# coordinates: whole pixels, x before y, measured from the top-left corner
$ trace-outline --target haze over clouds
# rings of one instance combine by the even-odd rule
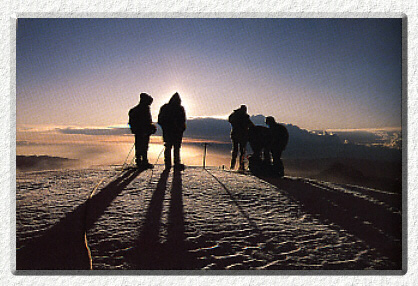
[[[45,129],[34,132],[22,131],[18,132],[20,138],[24,138],[27,140],[17,140],[17,153],[21,155],[43,155],[56,156],[81,160],[83,166],[106,164],[121,164],[126,157],[134,141],[131,133],[128,127],[110,128],[57,128],[51,127],[49,131]],[[340,130],[334,133],[323,131],[309,131],[290,124],[285,124],[289,131],[290,137],[288,146],[283,155],[284,158],[295,159],[346,158],[391,161],[399,161],[401,156],[400,147],[401,140],[400,131],[392,130],[350,130],[346,131]],[[207,165],[228,165],[231,147],[230,134],[231,127],[227,120],[216,118],[195,118],[187,120],[187,129],[185,133],[184,144],[182,152],[185,162],[190,165],[202,165],[202,143],[206,142],[210,143],[208,151]],[[150,159],[155,162],[162,147],[161,130],[159,127],[157,133],[151,137]],[[260,115],[250,117],[256,125],[263,125],[265,116]],[[250,147],[247,153],[251,154]]]

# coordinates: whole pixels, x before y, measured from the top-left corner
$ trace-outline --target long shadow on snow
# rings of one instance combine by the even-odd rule
[[[246,218],[248,222],[251,227],[256,233],[260,238],[264,238],[264,236],[262,232],[254,221],[245,210],[239,203],[239,202],[231,191],[226,187],[224,183],[223,183],[215,176],[208,170],[204,170],[213,177],[223,188],[229,196],[242,215]]]
[[[21,246],[17,246],[16,257],[16,264],[17,270],[87,270],[92,268],[90,252],[86,244],[85,233],[93,224],[122,190],[141,172],[133,169],[126,172],[103,188],[99,193],[80,205],[70,212],[56,224],[37,237]]]
[[[128,251],[125,256],[134,269],[163,270],[200,269],[193,256],[188,250],[186,243],[184,215],[183,211],[182,182],[181,171],[174,170],[171,192],[171,198],[169,208],[167,232],[167,240],[162,243],[159,236],[163,209],[163,204],[169,172],[165,170],[162,173],[156,188],[149,204],[144,224],[141,229],[139,236],[133,248]]]
[[[392,212],[382,206],[362,198],[356,197],[351,194],[329,188],[322,186],[316,186],[300,181],[285,179],[270,178],[259,176],[259,178],[269,183],[274,185],[280,190],[288,194],[288,196],[301,203],[303,209],[309,213],[319,216],[320,219],[332,222],[340,226],[367,243],[370,247],[375,248],[383,255],[389,258],[395,265],[395,269],[401,269],[402,265],[402,245],[401,241],[402,227],[402,220],[401,215]]]

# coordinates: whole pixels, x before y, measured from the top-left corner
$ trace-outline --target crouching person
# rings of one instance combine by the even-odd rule
[[[270,129],[264,126],[254,125],[250,125],[249,130],[249,143],[253,153],[249,158],[249,167],[250,171],[254,174],[261,175],[267,175],[270,171],[271,160],[270,155],[270,138]]]

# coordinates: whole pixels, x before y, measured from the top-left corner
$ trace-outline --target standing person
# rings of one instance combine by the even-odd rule
[[[274,117],[270,116],[266,118],[266,123],[269,127],[271,136],[270,149],[273,159],[273,164],[274,172],[281,177],[285,176],[284,175],[284,166],[281,157],[282,153],[285,149],[287,145],[289,138],[288,130],[284,125],[280,124],[275,121]]]
[[[180,170],[184,170],[184,166],[180,160],[180,150],[182,141],[183,133],[186,128],[186,116],[184,108],[181,104],[181,100],[179,94],[176,92],[171,98],[168,103],[164,104],[160,109],[158,117],[158,124],[162,127],[163,133],[163,139],[165,148],[164,155],[165,168],[170,170],[171,166],[171,150],[174,149],[174,168]]]
[[[140,100],[139,104],[131,109],[128,114],[129,116],[129,124],[132,132],[135,136],[135,148],[136,164],[138,168],[148,169],[153,167],[153,165],[149,163],[147,155],[149,143],[150,136],[156,132],[156,126],[152,122],[150,107],[153,101],[152,97],[146,93],[140,93]]]
[[[248,131],[250,126],[253,125],[247,112],[247,108],[245,105],[241,105],[239,109],[234,110],[233,113],[229,116],[228,120],[231,124],[232,128],[231,133],[231,138],[233,146],[231,162],[230,169],[235,169],[236,160],[238,153],[238,148],[240,152],[239,163],[239,170],[242,171],[244,170],[244,163],[243,161],[248,140]]]

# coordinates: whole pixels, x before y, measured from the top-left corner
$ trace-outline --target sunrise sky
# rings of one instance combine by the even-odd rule
[[[401,129],[401,96],[402,22],[401,18],[367,19],[272,19],[262,18],[232,19],[201,18],[165,19],[150,18],[120,19],[113,18],[67,19],[19,19],[17,23],[16,64],[16,106],[17,154],[51,154],[77,158],[98,151],[92,144],[102,143],[100,152],[107,158],[113,153],[103,147],[110,142],[125,144],[117,156],[119,161],[131,146],[134,138],[97,136],[86,136],[86,132],[68,132],[68,128],[84,128],[127,127],[129,109],[137,104],[141,91],[153,95],[152,114],[156,121],[159,109],[176,91],[180,93],[188,118],[199,117],[225,118],[242,104],[246,104],[250,115],[272,115],[278,121],[310,130]],[[56,151],[51,151],[52,143]]]
[[[282,122],[291,123],[307,129],[327,129],[401,127],[401,19],[166,19],[93,19],[19,19],[17,29],[17,125],[112,126],[126,125],[128,110],[137,103],[139,92],[147,92],[154,97],[152,113],[155,120],[159,108],[176,90],[182,96],[188,117],[205,116],[226,116],[241,104],[247,104],[249,113],[272,115]]]

